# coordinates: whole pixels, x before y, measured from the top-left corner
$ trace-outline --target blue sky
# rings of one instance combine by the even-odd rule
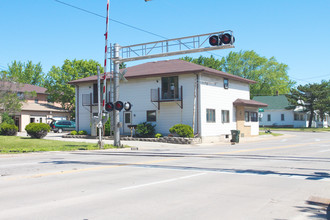
[[[290,78],[300,84],[319,82],[323,79],[330,80],[330,0],[324,0],[233,0],[229,1],[219,0],[153,0],[147,3],[142,0],[110,0],[110,18],[167,38],[174,38],[226,30],[233,30],[236,40],[234,49],[219,50],[213,52],[220,59],[231,51],[254,50],[260,55],[269,58],[273,56],[280,62],[288,65]],[[62,4],[55,0],[0,0],[0,69],[6,69],[8,64],[15,60],[25,62],[29,60],[36,64],[40,61],[46,74],[53,65],[62,66],[64,59],[94,59],[103,65],[104,55],[104,47],[105,19],[101,17]],[[110,22],[109,42],[118,43],[122,46],[153,41],[164,40],[161,38],[114,22]],[[61,0],[61,1],[106,17],[106,0]],[[189,54],[193,57],[204,56],[211,56],[207,53]],[[127,62],[128,66],[139,64],[140,62]],[[159,59],[157,60],[178,58],[178,56]],[[156,59],[142,61],[147,63]]]

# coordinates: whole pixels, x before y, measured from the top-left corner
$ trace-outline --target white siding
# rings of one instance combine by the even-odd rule
[[[183,109],[180,108],[181,102],[160,102],[160,110],[157,109],[158,102],[151,102],[151,89],[161,88],[161,77],[157,77],[141,79],[131,80],[125,83],[120,83],[120,96],[119,100],[131,102],[132,106],[131,113],[132,111],[132,124],[138,124],[146,121],[146,110],[156,110],[157,114],[157,121],[151,123],[156,124],[156,132],[165,135],[169,134],[169,128],[176,124],[183,123],[192,126],[193,108],[193,89],[196,76],[192,74],[187,75],[179,75],[179,88],[183,85]],[[120,114],[120,121],[124,120],[122,111]]]
[[[155,110],[157,114],[157,121],[152,123],[156,125],[156,132],[165,135],[169,134],[169,128],[176,124],[182,123],[193,126],[194,93],[195,83],[197,80],[197,74],[178,75],[179,90],[183,86],[183,109],[180,109],[181,101],[173,102],[161,102],[159,111],[157,102],[151,102],[151,89],[156,89],[161,88],[161,77],[155,77],[135,79],[130,79],[126,82],[120,81],[120,95],[119,100],[124,102],[129,101],[132,105],[131,111],[132,113],[132,124],[136,125],[146,121],[146,111],[151,110]],[[223,78],[214,76],[206,76],[204,75],[200,78],[201,82],[199,92],[199,120],[195,119],[195,132],[197,132],[197,124],[199,121],[199,131],[201,136],[210,137],[214,136],[218,137],[225,134],[230,134],[232,129],[236,129],[236,111],[233,102],[237,99],[249,99],[249,84],[235,81],[229,79],[229,89],[223,89]],[[78,118],[79,130],[85,130],[89,133],[91,133],[90,123],[91,115],[89,106],[82,106],[82,95],[93,93],[93,83],[81,83],[79,86],[79,114]],[[206,123],[206,108],[216,109],[216,123]],[[228,110],[230,115],[230,123],[221,123],[221,110]],[[123,122],[124,109],[120,114],[120,121]],[[93,112],[97,113],[97,106],[93,106]],[[198,114],[196,106],[196,116],[196,118]],[[107,83],[109,92],[110,85]],[[123,133],[123,127],[120,132]],[[175,77],[175,74],[170,75]]]
[[[90,121],[91,117],[90,108],[89,106],[82,106],[82,98],[83,94],[88,94],[93,93],[93,84],[89,83],[84,83],[79,85],[79,116],[77,120],[79,128],[75,128],[78,130],[84,130],[91,134],[91,125]],[[97,106],[93,106],[92,109],[93,112],[97,113],[98,111]]]
[[[201,98],[200,96],[201,103],[201,123],[202,125],[201,136],[218,136],[232,133],[229,131],[235,129],[236,129],[236,112],[233,103],[237,98],[244,99],[249,99],[249,86],[248,84],[235,81],[229,79],[229,88],[224,90],[223,83],[223,78],[212,76],[201,76]],[[216,109],[216,122],[212,123],[206,122],[206,109]],[[222,123],[221,112],[223,110],[229,110],[230,122],[228,123]]]

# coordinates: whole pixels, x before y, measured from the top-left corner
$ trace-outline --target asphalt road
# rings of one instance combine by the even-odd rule
[[[125,149],[96,151],[52,152],[11,155],[0,155],[0,219],[75,219],[79,220],[110,219],[255,219],[327,219],[327,206],[322,206],[319,202],[330,201],[330,133],[299,133],[293,132],[275,139],[236,144],[238,145],[218,144],[187,146],[146,144],[147,148],[142,146],[136,151]]]

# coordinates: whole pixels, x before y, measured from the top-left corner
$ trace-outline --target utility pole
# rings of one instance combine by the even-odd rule
[[[113,57],[118,60],[114,61],[114,78],[113,80],[114,86],[113,90],[114,94],[114,102],[115,104],[118,100],[119,102],[119,76],[120,58],[119,54],[120,50],[120,47],[118,43],[114,44],[114,46]],[[114,130],[114,146],[119,147],[121,146],[120,141],[120,128],[121,126],[119,116],[119,111],[115,109],[113,110]]]
[[[100,149],[103,149],[102,134],[103,133],[102,130],[103,126],[102,121],[102,115],[103,117],[101,106],[101,95],[100,88],[101,90],[100,79],[100,68],[101,67],[97,66],[97,78],[98,96],[98,122],[97,126],[99,133],[99,138],[98,145]]]

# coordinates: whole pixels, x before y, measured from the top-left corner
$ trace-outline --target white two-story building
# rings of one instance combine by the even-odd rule
[[[120,96],[119,100],[124,102],[129,101],[132,105],[131,111],[120,111],[120,120],[122,123],[121,134],[131,134],[128,125],[136,125],[143,122],[149,122],[156,125],[156,132],[165,135],[169,135],[169,128],[178,123],[189,125],[193,128],[195,135],[201,137],[203,142],[218,141],[222,141],[227,138],[230,138],[231,130],[241,130],[241,137],[258,135],[259,130],[258,113],[258,108],[267,106],[267,104],[250,100],[249,84],[256,82],[254,81],[239,77],[234,75],[181,60],[170,60],[166,61],[151,62],[127,68],[127,72],[125,75],[126,81],[120,81]],[[92,135],[96,134],[96,124],[92,123],[93,119],[98,113],[97,100],[97,75],[69,82],[76,86],[76,130],[85,130]],[[108,92],[110,88],[110,79],[107,83]],[[109,102],[109,93],[107,99]]]

